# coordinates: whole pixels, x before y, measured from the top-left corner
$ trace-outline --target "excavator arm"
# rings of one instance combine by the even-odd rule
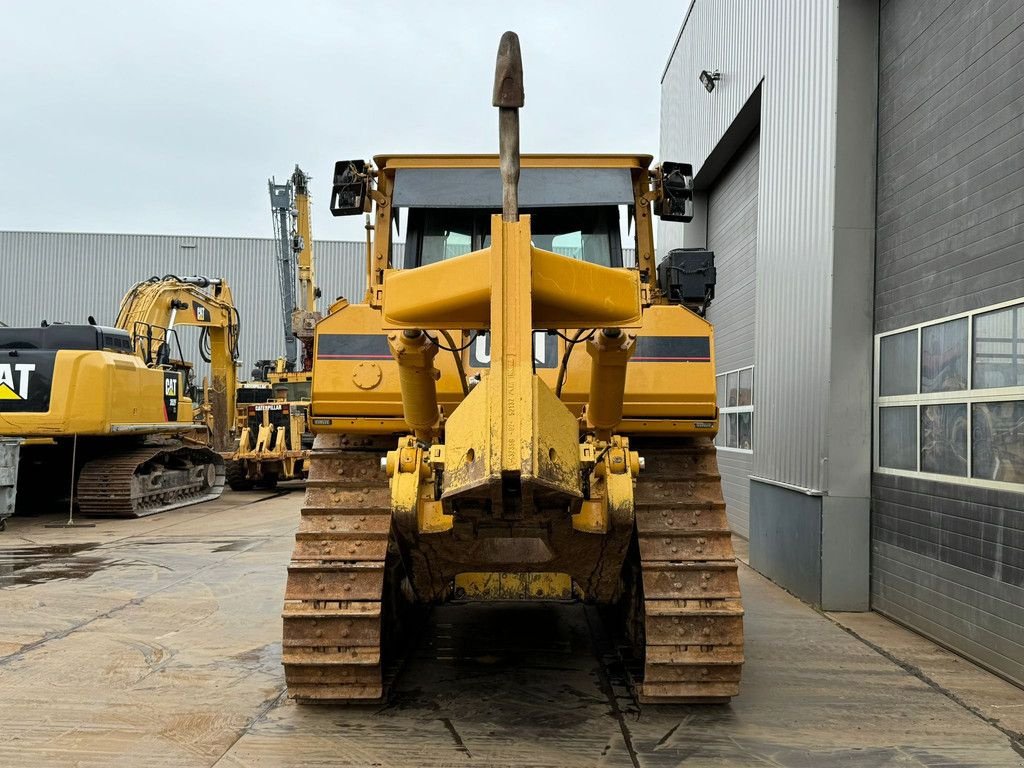
[[[180,350],[174,330],[178,326],[195,326],[204,329],[199,352],[211,367],[211,381],[204,388],[207,394],[201,410],[202,418],[210,429],[215,450],[228,450],[231,444],[236,402],[239,318],[228,284],[222,279],[199,277],[184,277],[166,276],[141,282],[128,291],[121,303],[116,325],[130,334],[134,352],[150,367],[182,367]]]

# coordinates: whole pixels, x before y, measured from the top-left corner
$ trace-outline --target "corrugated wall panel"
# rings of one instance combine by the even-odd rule
[[[796,0],[783,6],[769,0],[733,0],[715,3],[696,0],[666,70],[662,86],[661,153],[662,158],[692,162],[699,170],[762,80],[760,144],[760,197],[757,229],[758,255],[755,401],[758,405],[754,474],[808,489],[827,489],[827,432],[834,205],[835,121],[822,115],[835,115],[837,4],[818,0]],[[659,251],[683,244],[682,225],[662,222],[659,228]],[[705,92],[697,77],[702,69],[720,69],[723,76],[713,94]]]
[[[731,530],[745,538],[750,538],[750,476],[753,465],[753,454],[719,450],[716,452],[719,470],[722,480],[722,490],[726,505],[726,511]]]
[[[122,295],[133,285],[153,275],[202,275],[227,279],[240,313],[242,376],[247,377],[255,360],[282,356],[284,345],[275,259],[275,242],[270,238],[235,238],[118,234],[18,232],[0,231],[0,261],[7,276],[0,284],[0,321],[10,325],[37,325],[43,318],[52,321],[83,322],[92,314],[102,324],[113,324]],[[365,291],[365,244],[357,242],[315,241],[317,280],[323,291],[322,310],[338,295],[361,302]],[[192,332],[182,328],[182,345],[193,343]],[[200,376],[205,367],[198,365]]]
[[[1024,296],[1024,88],[1024,8],[1020,3],[995,0],[935,4],[921,0],[891,0],[882,8],[880,22],[879,115],[875,328],[880,333]],[[876,474],[872,477],[872,606],[1024,685],[1024,494],[913,478]]]

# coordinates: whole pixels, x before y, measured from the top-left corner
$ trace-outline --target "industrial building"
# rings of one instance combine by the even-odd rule
[[[750,537],[750,565],[804,599],[829,610],[876,610],[1019,683],[1024,683],[1024,127],[1024,6],[999,2],[932,3],[921,0],[709,3],[692,1],[662,77],[661,157],[694,163],[696,216],[691,224],[660,224],[659,252],[682,246],[714,249],[718,268],[717,296],[707,316],[715,323],[721,421],[718,456],[733,530]]]
[[[155,275],[199,275],[227,280],[241,316],[240,355],[243,379],[257,360],[277,358],[285,353],[284,329],[281,317],[281,301],[276,282],[267,280],[267,274],[275,275],[279,249],[273,238],[0,231],[0,259],[5,263],[48,264],[47,271],[25,269],[20,280],[0,282],[0,322],[10,326],[36,326],[42,321],[82,323],[91,315],[101,324],[114,324],[122,296],[134,284]],[[315,241],[314,246],[318,285],[322,288],[321,312],[338,297],[361,302],[365,289],[365,242]],[[189,328],[180,328],[183,347],[193,341]]]

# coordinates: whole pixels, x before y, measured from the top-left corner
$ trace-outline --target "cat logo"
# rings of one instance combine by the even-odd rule
[[[175,397],[177,393],[177,386],[178,382],[176,377],[165,377],[165,397]]]
[[[36,364],[20,364],[0,363],[0,400],[24,400],[28,398],[30,375],[36,368]]]
[[[209,322],[211,318],[209,309],[199,303],[193,302],[197,322]]]

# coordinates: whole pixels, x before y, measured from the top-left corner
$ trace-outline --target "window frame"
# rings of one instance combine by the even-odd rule
[[[975,404],[1006,402],[1024,402],[1024,385],[975,389],[973,380],[975,363],[975,316],[1017,307],[1024,312],[1024,297],[1007,301],[876,334],[874,340],[873,400],[872,405],[872,471],[879,474],[917,478],[929,481],[1024,493],[1024,483],[1018,483],[974,477],[973,448],[973,413]],[[921,407],[938,404],[965,404],[967,414],[967,477],[921,471]],[[922,332],[924,328],[967,318],[967,378],[966,389],[926,393],[921,392],[922,385],[921,378]],[[915,407],[916,443],[916,470],[897,469],[880,465],[880,414],[883,407],[910,406]],[[882,339],[907,332],[915,332],[917,337],[917,358],[916,393],[900,395],[880,396],[881,373],[880,352]]]
[[[715,374],[715,390],[717,399],[718,383],[718,378],[725,378],[727,387],[728,375],[737,373],[737,382],[739,378],[739,372],[747,370],[751,371],[751,404],[743,406],[724,406],[719,403],[719,429],[716,439],[725,433],[726,416],[731,413],[750,413],[751,427],[751,446],[753,446],[753,436],[755,429],[755,421],[754,410],[755,404],[753,380],[754,376],[754,364],[721,372]],[[753,455],[753,447],[749,449],[720,445],[715,441],[716,450],[747,455]],[[726,397],[729,392],[726,387]]]

